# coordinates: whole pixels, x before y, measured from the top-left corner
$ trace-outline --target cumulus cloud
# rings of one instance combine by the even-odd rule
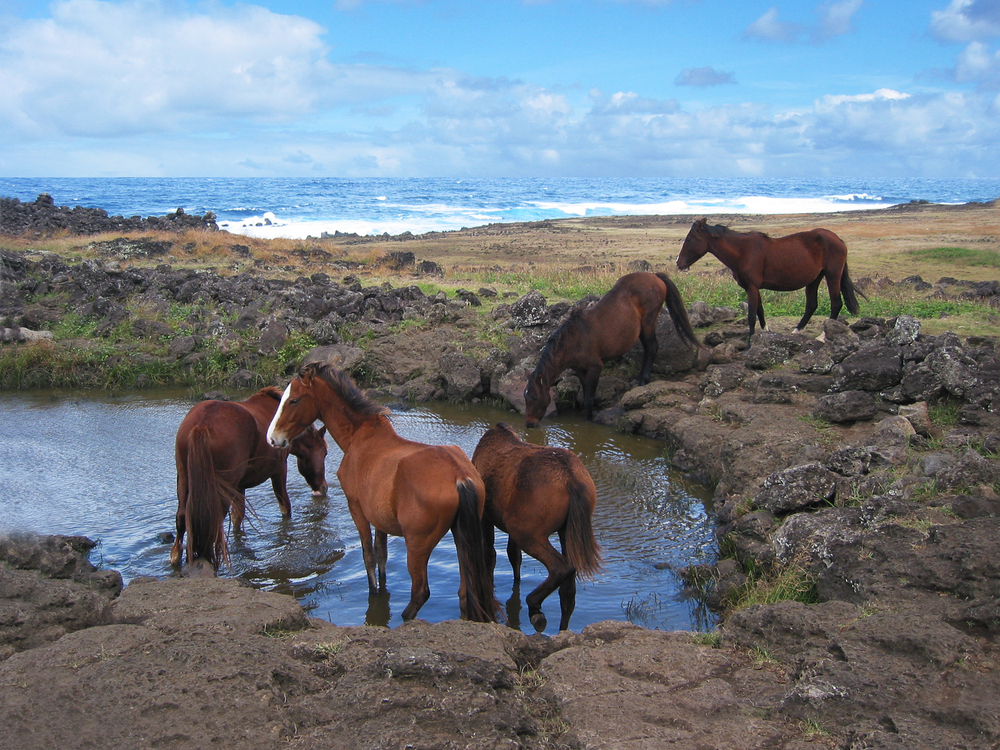
[[[735,84],[734,74],[730,72],[717,71],[712,66],[684,69],[675,79],[674,84],[684,86],[708,87],[727,84]]]
[[[987,40],[1000,36],[1000,2],[996,0],[952,0],[945,10],[931,12],[931,32],[938,39],[948,42],[966,42]]]
[[[989,91],[1000,91],[1000,51],[990,51],[986,45],[980,42],[971,42],[958,57],[954,71],[954,79],[961,83],[974,83],[981,89]]]

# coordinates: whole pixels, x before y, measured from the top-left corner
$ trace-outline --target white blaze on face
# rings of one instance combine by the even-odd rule
[[[268,428],[266,436],[269,444],[276,447],[282,447],[287,444],[287,440],[283,438],[280,444],[275,440],[274,433],[275,427],[282,413],[283,408],[290,394],[290,383],[284,391],[280,400],[279,405],[273,418]]]

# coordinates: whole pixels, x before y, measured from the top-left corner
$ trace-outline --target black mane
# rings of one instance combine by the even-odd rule
[[[330,364],[318,363],[309,363],[301,368],[299,375],[302,376],[310,371],[324,380],[345,403],[350,410],[361,416],[372,416],[386,414],[390,411],[384,406],[368,398],[355,384],[348,374]]]

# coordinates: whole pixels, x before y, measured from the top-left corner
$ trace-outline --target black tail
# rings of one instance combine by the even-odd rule
[[[665,283],[667,290],[665,303],[676,330],[681,338],[696,347],[701,348],[702,344],[697,339],[689,319],[685,305],[679,291],[671,278],[664,273],[655,274]]]
[[[230,504],[215,473],[211,449],[211,438],[209,430],[204,427],[196,427],[191,431],[187,462],[188,482],[188,496],[185,504],[186,524],[188,535],[187,546],[188,562],[192,563],[197,558],[203,558],[217,568],[221,559],[228,557],[223,523]]]
[[[570,563],[575,569],[578,576],[585,578],[591,578],[602,569],[600,548],[593,533],[591,511],[592,505],[589,488],[574,478],[568,484],[569,503],[566,522],[565,542],[566,548],[564,552]]]
[[[470,479],[458,481],[459,504],[455,519],[451,528],[457,550],[461,575],[465,582],[465,612],[469,620],[480,622],[497,622],[497,614],[501,606],[494,593],[493,570],[488,564],[478,508],[478,499],[475,486]]]
[[[845,263],[841,279],[841,292],[846,306],[851,314],[859,314],[859,304],[856,294],[867,300],[866,296],[861,290],[856,288],[849,276],[847,264]]]

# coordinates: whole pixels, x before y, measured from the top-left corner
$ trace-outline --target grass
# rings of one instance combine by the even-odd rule
[[[734,594],[731,600],[731,610],[737,610],[760,604],[771,604],[783,601],[796,601],[806,604],[811,604],[819,601],[814,575],[797,565],[789,564],[764,573],[754,570],[749,571],[747,584]]]
[[[992,250],[957,247],[939,247],[912,250],[907,253],[915,262],[932,263],[943,263],[960,267],[975,266],[993,268],[1000,268],[1000,254]]]

